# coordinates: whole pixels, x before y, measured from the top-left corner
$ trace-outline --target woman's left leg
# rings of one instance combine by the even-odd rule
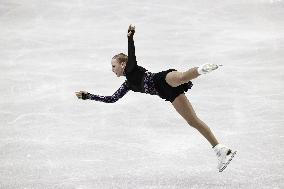
[[[188,70],[184,72],[172,71],[167,74],[165,79],[168,84],[173,87],[176,87],[185,83],[187,83],[193,79],[194,79],[201,75],[201,74],[205,74],[210,72],[218,68],[219,66],[215,64],[210,64],[206,63],[208,64],[204,64],[199,67],[195,67]]]
[[[165,79],[168,84],[173,87],[176,87],[183,84],[188,82],[193,79],[197,78],[200,74],[198,72],[198,68],[196,67],[194,68],[192,68],[184,72],[174,71],[170,72],[167,74]]]
[[[195,128],[209,141],[212,146],[213,147],[217,145],[219,143],[210,129],[203,121],[198,118],[191,104],[185,95],[186,94],[180,94],[172,103],[172,104],[178,113],[186,120],[189,125]]]

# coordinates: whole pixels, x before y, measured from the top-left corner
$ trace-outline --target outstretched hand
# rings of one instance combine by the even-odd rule
[[[130,23],[128,30],[128,34],[127,35],[128,37],[132,35],[133,34],[134,36],[135,30],[135,26],[131,24]]]
[[[75,92],[76,95],[78,99],[81,99],[86,100],[86,95],[89,93],[85,91],[78,91],[80,92]]]

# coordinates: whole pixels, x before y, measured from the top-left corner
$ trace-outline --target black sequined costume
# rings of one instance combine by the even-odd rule
[[[148,94],[153,95],[157,95],[166,100],[167,101],[173,102],[176,97],[181,94],[187,91],[192,87],[192,82],[190,81],[177,87],[170,87],[165,80],[166,74],[172,71],[175,71],[175,69],[171,69],[164,71],[156,73],[152,73],[148,71],[142,67],[137,65],[135,53],[135,49],[133,37],[134,31],[132,33],[128,38],[128,61],[125,70],[124,75],[126,76],[126,80],[115,93],[111,96],[104,96],[96,95],[88,93],[86,96],[86,99],[94,100],[103,102],[108,103],[113,103],[121,98],[130,90],[135,92],[139,92]]]

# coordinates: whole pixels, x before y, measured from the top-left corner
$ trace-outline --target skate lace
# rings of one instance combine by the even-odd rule
[[[221,148],[216,154],[217,158],[219,162],[223,161],[222,152],[225,148]]]
[[[216,154],[218,161],[221,161],[222,157],[221,156],[221,152],[219,150]]]

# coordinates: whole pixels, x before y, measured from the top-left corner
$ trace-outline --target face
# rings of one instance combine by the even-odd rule
[[[116,59],[112,59],[111,62],[112,67],[112,71],[116,74],[117,77],[123,76],[123,74],[126,64],[125,62],[119,63]]]

